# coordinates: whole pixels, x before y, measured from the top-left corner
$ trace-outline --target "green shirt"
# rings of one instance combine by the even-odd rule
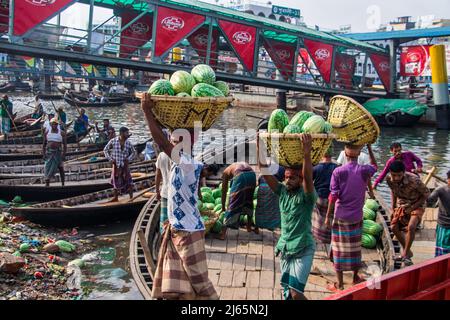
[[[294,192],[289,192],[284,184],[280,183],[275,193],[279,196],[280,211],[281,217],[281,236],[276,247],[277,251],[281,251],[283,255],[293,255],[299,252],[306,247],[315,244],[312,236],[312,224],[311,222],[313,209],[317,199],[317,195],[315,191],[312,193],[305,193],[302,188]]]

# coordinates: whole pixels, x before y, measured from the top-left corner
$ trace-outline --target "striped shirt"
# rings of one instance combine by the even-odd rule
[[[134,159],[136,152],[133,146],[129,140],[126,140],[123,149],[122,148],[119,141],[120,137],[115,138],[110,140],[104,149],[104,153],[106,158],[110,161],[115,161],[118,167],[123,167],[125,160],[130,161]]]

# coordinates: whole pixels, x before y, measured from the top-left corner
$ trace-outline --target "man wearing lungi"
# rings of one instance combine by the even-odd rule
[[[144,111],[154,141],[164,153],[170,156],[173,163],[171,167],[168,188],[168,221],[165,225],[153,284],[152,296],[156,299],[219,299],[216,291],[208,276],[208,270],[205,246],[205,228],[199,211],[197,207],[199,182],[202,175],[208,176],[214,174],[209,167],[195,160],[192,156],[193,137],[191,134],[191,148],[182,150],[178,145],[174,146],[164,134],[160,126],[157,122],[151,110],[153,105],[151,101]]]
[[[117,202],[118,200],[119,193],[128,193],[131,199],[133,196],[133,181],[131,176],[131,172],[128,164],[134,159],[136,152],[132,144],[128,139],[131,135],[128,128],[122,126],[119,131],[119,136],[109,141],[104,150],[105,157],[112,163],[111,183],[114,189],[114,196],[111,202]]]
[[[248,163],[242,162],[238,162],[230,165],[223,171],[222,180],[222,208],[226,208],[225,213],[224,226],[220,238],[225,239],[227,227],[228,228],[238,229],[240,225],[240,219],[241,215],[247,215],[247,231],[252,232],[253,202],[253,196],[256,186],[256,174]],[[228,184],[230,180],[231,182],[229,202],[228,209],[226,206],[226,200],[228,189]],[[256,228],[255,233],[259,232]]]
[[[61,183],[63,187],[65,182],[65,177],[63,164],[65,159],[65,155],[67,150],[67,143],[66,134],[60,127],[56,118],[53,118],[50,122],[50,129],[44,129],[43,142],[43,157],[45,161],[44,177],[47,188],[50,184],[50,180],[59,170]]]
[[[8,134],[13,126],[12,122],[13,116],[13,106],[7,95],[3,95],[2,99],[0,102],[0,121],[1,119],[0,133],[4,134]]]
[[[426,201],[430,193],[428,189],[418,176],[412,173],[406,171],[406,165],[401,161],[394,161],[389,168],[390,173],[386,180],[391,190],[392,202],[392,210],[391,225],[393,232],[403,248],[401,256],[405,266],[412,265],[411,259],[413,256],[411,249],[415,236],[416,229],[422,218],[425,211]],[[407,233],[405,238],[403,232]]]
[[[339,166],[337,164],[332,162],[332,148],[329,148],[326,153],[321,162],[313,168],[313,176],[314,186],[318,195],[318,197],[313,215],[312,228],[313,234],[316,241],[325,244],[331,244],[331,231],[325,223],[328,207],[328,197],[330,193],[330,184],[333,171]]]
[[[330,186],[329,204],[325,224],[331,228],[331,239],[332,257],[337,276],[338,282],[329,286],[330,291],[344,290],[343,275],[343,271],[353,271],[353,284],[357,284],[363,280],[357,275],[361,265],[361,245],[363,214],[363,209],[368,182],[377,170],[377,164],[371,146],[367,146],[371,161],[371,165],[362,165],[358,164],[358,159],[362,146],[345,145],[345,153],[349,164],[337,168],[333,171]]]
[[[304,291],[312,265],[315,249],[315,244],[311,230],[311,224],[312,212],[317,199],[317,195],[314,189],[313,180],[313,170],[311,158],[312,138],[308,133],[301,136],[304,154],[304,158],[302,167],[296,168],[286,168],[285,173],[285,179],[284,183],[278,182],[277,178],[264,172],[267,170],[262,168],[263,165],[258,161],[265,180],[273,191],[279,196],[279,201],[281,217],[281,235],[276,247],[276,255],[281,254],[280,265],[281,263],[281,284],[283,288],[284,296],[285,300],[306,300]]]
[[[447,185],[441,186],[435,189],[432,193],[428,199],[430,203],[434,204],[439,198],[439,207],[437,223],[436,234],[436,243],[435,256],[445,255],[450,253],[450,169],[447,173]]]

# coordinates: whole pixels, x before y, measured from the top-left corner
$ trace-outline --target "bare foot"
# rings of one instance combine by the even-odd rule
[[[355,285],[361,283],[365,281],[364,279],[357,275],[357,276],[353,278],[353,285]]]
[[[118,198],[116,197],[112,199],[108,202],[111,203],[118,202]]]
[[[259,228],[257,227],[255,227],[254,232],[255,234],[259,234],[260,232],[259,233]]]

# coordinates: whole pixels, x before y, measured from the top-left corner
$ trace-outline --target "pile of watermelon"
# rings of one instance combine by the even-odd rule
[[[372,249],[376,247],[377,241],[383,229],[381,225],[375,222],[377,213],[379,206],[378,202],[372,199],[367,199],[363,208],[363,213],[364,221],[363,219],[362,238],[362,247]]]
[[[269,119],[268,128],[269,133],[292,133],[290,134],[299,133],[308,133],[312,134],[325,133],[331,133],[333,128],[331,124],[326,121],[322,117],[311,112],[305,111],[299,111],[289,122],[289,117],[285,111],[280,109],[275,109],[272,113]]]
[[[230,91],[227,83],[222,81],[216,81],[216,76],[214,71],[209,65],[201,64],[194,67],[191,71],[191,73],[184,71],[177,71],[173,73],[169,80],[161,79],[154,82],[147,92],[152,95],[165,95],[183,97],[223,97],[228,96]]]
[[[209,187],[202,187],[200,191],[201,191],[203,201],[199,200],[197,206],[204,222],[210,218],[205,213],[213,211],[217,215],[219,215],[219,218],[211,229],[211,232],[215,233],[219,233],[221,232],[224,219],[224,213],[222,209],[221,199],[222,193],[222,183],[216,189],[212,189]],[[228,203],[229,199],[229,188],[226,199],[226,203]]]

